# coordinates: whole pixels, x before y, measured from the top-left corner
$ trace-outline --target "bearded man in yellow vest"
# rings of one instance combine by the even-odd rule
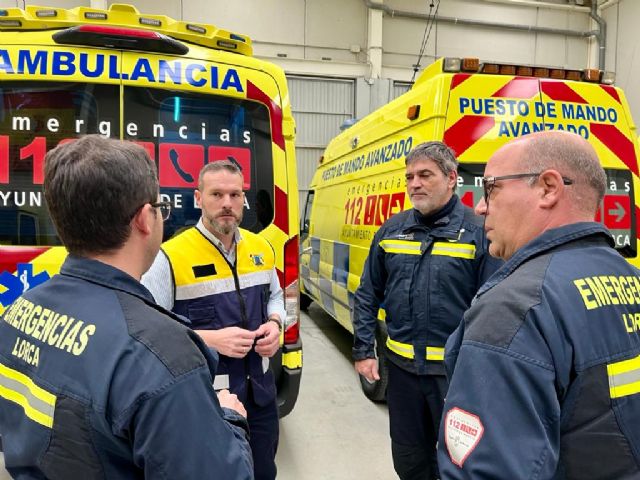
[[[269,368],[269,360],[278,350],[282,322],[285,317],[283,296],[275,268],[275,256],[272,246],[262,237],[240,228],[244,207],[243,176],[236,164],[225,160],[206,164],[200,172],[195,198],[203,214],[197,225],[186,230],[164,243],[154,263],[142,280],[160,305],[188,318],[192,327],[208,345],[219,352],[220,360],[214,383],[216,389],[228,389],[239,397],[246,408],[256,480],[273,480],[276,476],[275,458],[279,432],[274,377]]]

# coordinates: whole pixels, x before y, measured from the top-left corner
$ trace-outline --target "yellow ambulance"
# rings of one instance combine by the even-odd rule
[[[373,236],[381,224],[391,216],[412,206],[405,192],[405,157],[412,148],[425,141],[440,140],[452,147],[460,161],[457,193],[466,205],[473,207],[481,199],[483,167],[494,151],[513,138],[542,130],[563,130],[573,132],[585,138],[595,147],[608,176],[607,192],[597,219],[610,229],[620,253],[638,266],[638,234],[637,223],[640,190],[636,130],[624,93],[613,85],[609,74],[596,70],[579,71],[517,65],[481,63],[476,59],[442,58],[425,69],[410,91],[362,119],[332,140],[326,149],[311,183],[301,228],[301,280],[304,293],[300,303],[306,308],[312,299],[351,332],[353,299]],[[374,400],[383,400],[386,387],[385,362],[381,362],[382,379],[373,385],[360,378],[365,393]],[[381,353],[386,337],[381,310],[376,350]]]
[[[192,196],[200,170],[205,163],[227,158],[240,165],[245,177],[246,204],[242,227],[260,233],[272,243],[276,254],[276,265],[285,294],[286,318],[281,352],[272,363],[276,376],[281,416],[290,412],[297,398],[302,366],[302,347],[299,335],[298,279],[299,275],[299,214],[294,139],[295,128],[285,76],[278,66],[253,58],[250,38],[206,24],[178,21],[165,16],[140,14],[135,7],[113,3],[108,10],[81,7],[68,10],[33,6],[0,9],[0,313],[25,290],[41,283],[56,273],[66,255],[47,212],[42,193],[43,163],[46,151],[87,133],[133,141],[143,146],[158,166],[162,200],[172,202],[172,217],[165,224],[165,240],[185,226],[195,224],[201,214]]]

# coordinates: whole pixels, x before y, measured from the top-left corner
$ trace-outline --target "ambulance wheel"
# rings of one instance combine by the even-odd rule
[[[384,402],[386,399],[386,392],[388,381],[388,374],[387,359],[384,353],[384,347],[386,343],[387,336],[386,325],[382,322],[378,322],[378,327],[376,331],[375,354],[378,361],[378,367],[380,380],[374,382],[370,382],[362,375],[359,376],[362,389],[366,397],[375,402]]]
[[[308,311],[308,309],[312,302],[312,299],[304,293],[300,293],[300,310],[304,311]]]

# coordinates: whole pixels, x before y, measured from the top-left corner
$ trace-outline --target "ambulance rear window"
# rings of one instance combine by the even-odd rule
[[[124,139],[141,142],[154,157],[158,166],[161,195],[165,201],[171,201],[173,205],[171,217],[165,224],[165,239],[169,238],[179,229],[196,223],[200,216],[200,211],[195,204],[193,194],[197,184],[199,170],[207,163],[226,159],[236,163],[243,171],[246,200],[242,227],[257,232],[269,225],[273,219],[274,174],[271,150],[271,134],[268,108],[259,103],[210,95],[137,87],[124,87]]]
[[[634,196],[632,176],[631,172],[627,170],[605,169],[607,176],[607,189],[601,206],[594,220],[604,223],[611,233],[616,245],[616,249],[624,256],[628,258],[635,258],[637,254],[635,249],[637,228],[633,200]],[[457,193],[465,205],[473,208],[481,199],[483,192],[481,180],[484,170],[484,164],[474,163],[464,163],[459,166],[459,177]]]
[[[243,227],[258,232],[273,222],[274,173],[271,152],[270,118],[267,107],[259,103],[216,96],[146,88],[124,87],[122,125],[120,111],[120,85],[49,82],[2,82],[0,89],[0,245],[45,246],[61,245],[46,208],[42,187],[44,158],[47,152],[63,141],[94,133],[118,139],[122,130],[124,138],[141,144],[157,164],[162,198],[173,203],[172,217],[165,224],[165,238],[169,238],[181,228],[195,224],[200,216],[200,211],[195,205],[193,194],[199,171],[205,163],[225,159],[236,162],[244,173],[246,198]]]
[[[75,138],[82,134],[101,133],[106,136],[118,136],[120,128],[118,105],[113,99],[118,98],[119,86],[110,85],[52,82],[4,82],[0,83],[0,245],[39,245],[44,246],[60,244],[47,211],[42,188],[44,155],[62,141]]]

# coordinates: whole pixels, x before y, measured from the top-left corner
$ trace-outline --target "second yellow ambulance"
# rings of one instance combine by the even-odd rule
[[[314,300],[346,328],[352,331],[353,298],[373,236],[381,224],[392,215],[412,206],[405,192],[405,157],[412,148],[425,141],[440,140],[452,147],[460,161],[457,193],[465,204],[473,206],[481,199],[483,167],[493,153],[512,138],[543,130],[566,130],[583,136],[594,146],[607,173],[608,185],[602,208],[596,218],[610,229],[619,251],[633,263],[638,265],[638,235],[637,224],[640,190],[636,129],[623,91],[613,85],[609,74],[596,70],[577,71],[520,65],[482,64],[476,59],[442,58],[426,68],[411,90],[364,118],[332,140],[321,159],[313,179],[304,213],[302,231],[301,277],[304,291],[303,306]],[[373,385],[362,379],[363,390],[371,398],[377,400],[384,398],[386,379],[382,363],[383,380]],[[377,339],[379,353],[386,341],[382,309]]]

